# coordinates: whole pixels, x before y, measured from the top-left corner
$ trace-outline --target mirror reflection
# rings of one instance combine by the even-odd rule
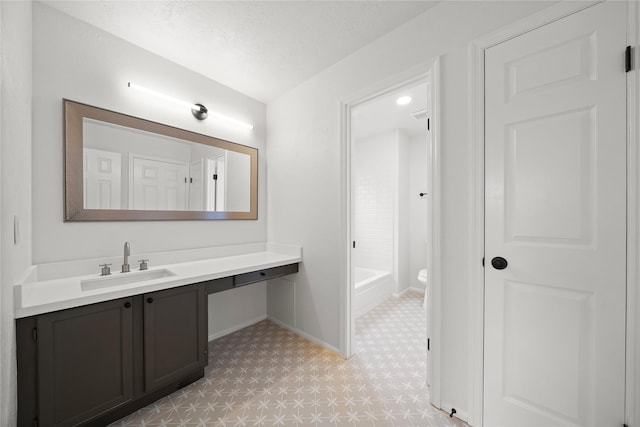
[[[67,220],[186,219],[257,219],[257,150],[249,147],[66,100],[65,112]]]
[[[84,209],[178,210],[201,211],[250,211],[250,155],[173,138],[85,118],[83,122],[83,151]]]

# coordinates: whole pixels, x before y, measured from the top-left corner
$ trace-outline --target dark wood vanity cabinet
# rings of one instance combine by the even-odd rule
[[[204,284],[175,288],[144,295],[144,355],[145,391],[149,392],[171,383],[198,369],[202,369],[207,363],[207,335],[206,296]]]
[[[133,320],[131,298],[129,298],[36,316],[37,375],[37,400],[39,404],[39,425],[46,426],[76,425],[130,401],[133,397]]]
[[[105,425],[203,376],[207,360],[207,304],[204,284],[195,284],[25,318],[17,319],[18,397],[18,425],[23,426],[52,426]]]

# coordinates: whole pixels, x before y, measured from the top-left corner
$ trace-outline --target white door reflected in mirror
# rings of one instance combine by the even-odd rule
[[[250,210],[250,198],[251,160],[249,155],[206,145],[191,142],[91,119],[83,118],[84,149],[84,208],[89,209],[178,210],[195,211],[230,211],[245,212]],[[205,177],[205,165],[209,168]]]

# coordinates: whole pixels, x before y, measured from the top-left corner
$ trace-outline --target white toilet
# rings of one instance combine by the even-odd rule
[[[425,288],[425,296],[423,302],[423,306],[426,310],[426,302],[427,294],[426,289],[427,291],[427,269],[423,269],[419,271],[418,276],[417,278],[420,283],[424,284]]]

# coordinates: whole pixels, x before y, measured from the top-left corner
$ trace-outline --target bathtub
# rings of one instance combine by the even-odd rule
[[[395,283],[392,274],[386,271],[357,267],[354,272],[355,276],[355,287],[354,300],[352,304],[352,310],[356,318],[380,304],[393,295],[395,288]]]

